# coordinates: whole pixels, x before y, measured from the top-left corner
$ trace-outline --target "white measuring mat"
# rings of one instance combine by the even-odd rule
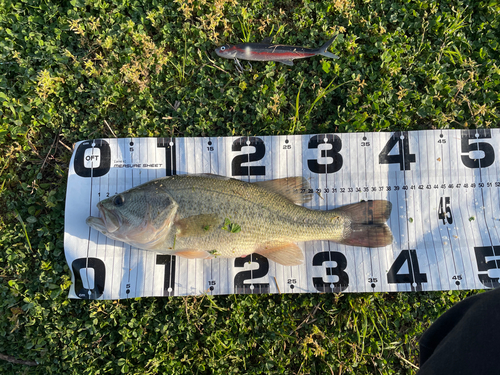
[[[73,274],[70,298],[119,299],[146,296],[177,296],[202,294],[359,292],[480,289],[500,286],[500,247],[499,162],[496,154],[500,148],[500,129],[436,130],[388,133],[360,133],[281,136],[204,138],[149,138],[97,139],[77,143],[70,165],[65,216],[65,255]],[[375,249],[352,247],[325,241],[313,241],[298,244],[305,254],[305,262],[299,266],[282,266],[254,253],[245,258],[200,260],[189,259],[142,250],[108,238],[87,226],[84,220],[89,216],[99,216],[96,205],[100,200],[156,178],[171,175],[201,173],[219,174],[251,182],[301,175],[309,180],[314,197],[306,206],[312,209],[325,210],[369,199],[388,199],[394,206],[388,223],[394,236],[393,245]]]

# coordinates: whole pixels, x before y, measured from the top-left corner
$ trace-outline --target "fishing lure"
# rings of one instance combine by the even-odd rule
[[[215,52],[221,57],[229,59],[234,59],[238,69],[244,70],[238,60],[238,59],[254,61],[272,61],[279,62],[286,65],[293,66],[293,60],[298,59],[311,57],[316,55],[320,55],[338,60],[339,56],[326,51],[337,37],[337,35],[329,40],[321,47],[314,49],[302,47],[274,44],[270,43],[272,38],[270,37],[266,38],[260,43],[246,43],[234,45],[227,44],[217,48]]]

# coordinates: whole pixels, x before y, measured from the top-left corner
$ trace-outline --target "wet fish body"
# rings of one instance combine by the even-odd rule
[[[293,60],[298,59],[311,57],[317,55],[321,55],[330,58],[338,59],[339,57],[327,51],[337,36],[335,36],[325,43],[322,47],[314,49],[296,46],[291,46],[267,43],[270,38],[266,38],[262,43],[246,43],[234,45],[225,45],[217,48],[215,52],[221,57],[229,59],[237,59],[255,61],[273,61],[282,63],[291,66],[293,65]]]
[[[253,183],[215,175],[180,175],[153,180],[97,203],[102,217],[87,217],[87,224],[110,238],[143,249],[192,258],[231,258],[245,256],[251,253],[259,253],[283,265],[296,265],[303,262],[303,253],[295,242],[315,240],[328,240],[352,246],[382,247],[392,243],[392,235],[386,223],[391,211],[391,203],[383,200],[361,202],[328,211],[312,210],[299,205],[311,199],[311,194],[301,194],[299,190],[310,186],[304,178],[296,177]]]

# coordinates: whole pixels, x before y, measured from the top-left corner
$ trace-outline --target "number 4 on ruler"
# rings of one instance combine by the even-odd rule
[[[398,283],[411,284],[411,290],[413,291],[417,290],[422,291],[422,283],[427,283],[427,275],[424,273],[420,273],[416,250],[402,250],[387,273],[387,279],[388,283]],[[403,274],[399,272],[405,263],[407,264],[408,272]]]
[[[415,154],[411,154],[409,150],[409,143],[408,132],[395,132],[391,137],[382,150],[379,155],[379,164],[387,164],[400,163],[400,170],[410,170],[411,163],[416,162]],[[396,146],[397,143],[399,149],[399,153],[395,155],[390,155],[391,150]]]

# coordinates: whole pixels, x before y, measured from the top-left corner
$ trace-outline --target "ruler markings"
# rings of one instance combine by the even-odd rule
[[[430,210],[432,193],[428,188],[432,181],[429,179],[425,180],[423,173],[424,168],[419,168],[418,173],[418,179],[425,184],[426,189],[422,191],[416,204],[420,207],[420,214],[415,224],[417,230],[415,242],[417,242],[420,237],[420,246],[423,246],[425,253],[425,261],[424,268],[428,278],[428,283],[427,290],[440,289],[441,283],[439,275],[438,268],[433,266],[436,264],[436,250],[431,236],[430,241],[428,233],[432,232],[431,222],[428,218],[430,217],[432,210]],[[418,148],[421,152],[421,155],[427,155],[428,141],[427,135],[430,133],[419,133],[419,144]],[[422,166],[425,162],[428,171],[428,158],[422,157],[421,159]],[[423,137],[425,140],[421,141]],[[418,244],[416,244],[417,249]]]
[[[219,259],[220,281],[220,292],[226,294],[230,294],[234,293],[234,288],[232,274],[233,276],[233,269],[232,265],[234,261],[231,259]],[[231,148],[227,148],[226,143],[229,138],[217,138],[217,143],[218,151],[217,155],[218,161],[218,174],[226,176],[231,176],[230,171],[230,162],[228,167],[227,161],[230,156],[230,152]]]
[[[446,139],[449,150],[450,157],[449,155],[450,164],[448,181],[446,182],[448,185],[448,189],[452,191],[444,195],[445,211],[446,209],[446,197],[450,197],[450,212],[445,214],[442,221],[447,228],[453,232],[449,236],[450,243],[452,246],[454,257],[458,260],[460,268],[456,270],[450,281],[451,285],[455,285],[459,289],[465,289],[469,283],[464,276],[471,273],[469,267],[469,272],[466,271],[467,265],[467,254],[460,253],[460,248],[464,247],[468,247],[468,237],[462,234],[458,231],[457,222],[463,222],[462,206],[457,204],[460,200],[460,195],[455,183],[451,183],[454,179],[454,174],[457,174],[459,179],[460,173],[457,173],[453,165],[460,165],[461,163],[458,157],[460,154],[460,149],[457,148],[457,142],[450,142],[449,139]],[[456,209],[458,205],[458,210]]]
[[[435,289],[439,290],[444,288],[443,283],[443,277],[436,266],[439,264],[440,252],[436,245],[433,228],[439,224],[434,225],[437,215],[437,208],[438,194],[436,190],[430,190],[438,183],[437,178],[434,174],[436,170],[434,166],[436,162],[437,158],[434,152],[436,145],[433,132],[429,132],[424,135],[426,139],[423,145],[423,159],[428,167],[424,169],[420,167],[421,177],[425,170],[429,171],[427,177],[428,179],[425,192],[423,196],[427,198],[421,202],[426,212],[422,219],[424,230],[424,242],[432,248],[431,255],[427,254],[430,259],[428,271],[431,282]],[[437,284],[433,285],[432,279],[437,280]],[[427,229],[425,224],[427,222]]]
[[[121,264],[123,253],[123,248],[118,247],[117,241],[106,237],[106,249],[109,249],[112,254],[113,261],[112,262],[111,277],[106,277],[107,280],[111,279],[109,287],[106,284],[104,298],[117,298],[119,294],[119,288],[115,288],[121,282]],[[105,199],[112,194],[110,194],[111,189],[118,185],[119,168],[114,168],[115,161],[121,159],[120,148],[116,146],[116,142],[114,139],[113,143],[108,139],[107,141],[112,151],[111,153],[110,168],[112,165],[111,173],[102,176],[108,178],[108,183],[106,191],[101,193],[101,200]]]
[[[214,148],[212,144],[211,138],[200,138],[200,152],[203,156],[202,173],[212,173],[212,169],[211,160]],[[205,290],[212,295],[215,288],[218,285],[217,280],[214,279],[214,268],[215,270],[214,260],[210,260],[202,262],[204,269],[204,277],[203,281]]]
[[[181,291],[182,295],[199,294],[199,291],[196,290],[196,266],[197,260],[191,261],[182,257],[177,257],[177,261],[180,266],[179,283],[182,287]],[[190,170],[195,168],[195,161],[191,154],[194,153],[194,139],[183,138],[177,139],[177,143],[183,147],[179,147],[179,160],[182,156],[183,159],[181,163],[177,163],[182,167],[178,171],[178,173],[183,175],[188,174]]]
[[[269,137],[268,141],[271,145],[271,173],[272,179],[276,179],[286,177],[286,151],[281,146],[284,142],[284,136],[277,136],[275,137]],[[273,293],[280,293],[281,291],[285,291],[286,286],[285,279],[285,269],[276,266],[275,262],[269,262],[270,269],[269,276],[269,280]],[[272,281],[271,279],[271,275],[275,275]]]
[[[427,136],[433,133],[419,133],[419,140],[418,149],[421,155],[420,160],[421,165],[427,168],[418,168],[418,176],[421,183],[425,183],[426,188],[420,195],[417,203],[420,208],[420,215],[415,226],[417,229],[416,237],[420,239],[420,243],[423,247],[425,251],[425,260],[426,262],[424,268],[428,276],[428,282],[427,289],[439,289],[441,284],[438,269],[432,265],[436,264],[436,254],[434,244],[428,233],[431,233],[431,223],[429,219],[431,212],[430,208],[431,204],[432,195],[431,191],[427,188],[432,182],[431,177],[422,175],[424,170],[429,170],[429,164],[428,151],[429,138]]]
[[[444,284],[447,283],[448,278],[447,273],[446,259],[442,249],[441,237],[439,233],[440,225],[437,214],[438,210],[438,203],[440,194],[438,188],[440,182],[440,174],[439,170],[436,166],[440,166],[441,154],[440,144],[436,143],[433,133],[426,133],[426,148],[427,158],[422,158],[427,161],[427,168],[429,176],[429,182],[426,186],[426,189],[429,185],[432,190],[429,189],[429,200],[421,203],[429,207],[427,219],[429,226],[428,230],[432,244],[434,255],[435,264],[437,265],[444,264],[444,273],[439,271],[439,286],[435,286],[440,289],[446,288]],[[438,152],[436,155],[436,148]]]
[[[416,162],[419,166],[419,168],[411,169],[410,170],[412,184],[416,184],[416,189],[411,190],[411,195],[409,208],[407,201],[407,206],[410,213],[410,217],[408,220],[408,249],[415,249],[421,272],[427,276],[427,283],[421,286],[423,290],[427,289],[428,285],[432,285],[432,279],[429,274],[429,265],[427,249],[426,248],[423,233],[419,230],[420,226],[424,219],[422,213],[422,206],[417,203],[424,193],[421,177],[423,163],[425,159],[424,154],[422,138],[426,133],[418,133],[413,142],[410,146],[410,150],[416,154]],[[409,137],[408,133],[406,136]]]
[[[195,259],[195,262],[187,262],[190,270],[188,277],[194,279],[194,294],[203,294],[209,290],[206,284],[205,265],[204,267],[205,261],[201,259]],[[205,172],[203,168],[203,156],[204,152],[202,143],[203,139],[201,138],[194,138],[192,142],[192,147],[190,147],[191,163],[187,161],[188,169],[188,174],[194,173],[195,174],[200,174]],[[193,282],[189,283],[193,285]]]
[[[441,152],[440,155],[440,163],[441,171],[440,175],[441,179],[440,184],[441,195],[439,206],[439,210],[444,217],[442,226],[440,222],[440,232],[442,245],[445,256],[447,260],[448,270],[448,275],[457,275],[457,265],[453,250],[452,241],[449,226],[446,222],[448,218],[447,208],[447,204],[448,194],[446,188],[448,180],[446,173],[445,163],[450,159],[449,149],[448,145],[451,143],[447,142],[445,143],[441,143],[439,148]],[[452,289],[454,286],[452,282],[448,280],[449,284],[448,288]],[[443,211],[441,211],[441,207],[443,207]],[[441,204],[444,203],[444,206]]]
[[[312,291],[317,291],[315,284],[315,277],[322,277],[322,275],[316,275],[317,267],[312,266],[314,257],[316,256],[316,253],[321,251],[321,249],[315,248],[316,242],[311,241],[302,243],[304,247],[305,263],[306,267],[310,268],[312,273],[311,277],[306,278],[305,283],[305,290]],[[302,151],[302,164],[301,162],[302,170],[297,174],[304,176],[309,182],[312,187],[315,184],[314,177],[308,167],[308,160],[311,152],[307,146],[311,139],[317,139],[318,136],[314,136],[310,138],[299,138]],[[305,207],[313,209],[314,195],[310,202],[305,203]]]
[[[497,223],[499,214],[498,199],[499,177],[492,145],[498,141],[497,130],[473,132],[448,130],[439,131],[409,132],[407,140],[399,139],[384,157],[391,161],[387,164],[374,163],[369,171],[370,157],[379,156],[392,135],[385,133],[368,133],[316,136],[316,147],[310,145],[312,136],[261,137],[260,150],[265,149],[261,156],[255,146],[246,148],[247,163],[240,163],[241,167],[247,167],[247,179],[254,181],[287,175],[299,165],[291,156],[302,155],[302,175],[310,178],[313,190],[320,189],[323,199],[317,198],[308,205],[313,208],[327,209],[365,199],[390,199],[395,207],[389,223],[396,238],[391,250],[355,249],[340,245],[315,241],[299,245],[305,248],[306,262],[303,266],[284,268],[271,262],[265,274],[255,266],[243,284],[259,283],[258,292],[278,292],[272,276],[276,274],[282,292],[319,291],[311,279],[320,277],[321,283],[338,283],[339,277],[331,272],[338,271],[340,255],[347,260],[346,274],[350,277],[346,291],[400,290],[422,289],[426,290],[461,289],[498,285],[498,267],[495,262],[499,237]],[[133,166],[142,162],[157,164],[157,151],[165,158],[167,174],[183,169],[182,164],[190,164],[200,156],[204,162],[195,167],[196,172],[213,170],[212,162],[217,155],[226,156],[226,168],[217,167],[216,171],[227,169],[238,153],[204,149],[208,141],[224,144],[224,139],[206,138],[202,140],[178,139],[179,147],[170,146],[171,139],[167,138],[168,148],[150,147],[147,139],[117,139],[92,140],[87,156],[93,158],[105,152],[104,142],[109,145],[111,156],[107,162],[115,170],[100,176],[94,174],[106,167],[93,160],[82,168],[89,168],[90,191],[89,200],[91,214],[96,216],[95,202],[162,174],[162,168],[144,171]],[[84,252],[66,251],[68,262],[73,264],[74,280],[85,277],[82,291],[88,290],[96,298],[125,298],[140,295],[160,295],[155,267],[163,267],[152,255],[93,232],[86,242],[89,246]],[[215,263],[219,272],[226,272],[226,283],[220,274],[218,279],[220,286],[212,294],[231,294],[233,289],[222,288],[235,281],[234,276],[246,267],[223,267],[221,263],[231,264],[234,260],[212,260],[209,267],[204,261],[195,261],[194,281],[189,277],[181,279],[178,272],[170,272],[179,288],[174,294],[195,294],[203,292],[213,278]],[[413,285],[404,282],[386,283],[381,267],[385,263],[386,274],[398,259],[404,262],[396,275],[410,274],[411,279],[427,276],[427,282],[419,281]],[[96,290],[97,272],[101,267],[107,271],[103,291]],[[74,180],[80,179],[80,186],[71,190],[84,192],[83,176],[78,175],[73,158],[70,174]],[[343,162],[337,171],[331,173],[331,154],[341,154]],[[364,136],[371,142],[371,152],[359,145]],[[261,166],[266,167],[266,176],[251,174]],[[325,262],[313,266],[316,255],[327,257]],[[78,257],[84,259],[84,267],[76,275]],[[68,235],[67,242],[78,248],[74,235]],[[369,282],[368,278],[381,278],[374,289]],[[440,139],[447,142],[439,144],[440,154],[436,154],[433,148]],[[188,265],[187,260],[179,259],[178,269]],[[192,152],[190,162],[184,160],[188,149]],[[311,165],[324,169],[319,174],[311,169]],[[290,149],[282,149],[285,140],[289,141]],[[77,297],[78,291],[72,288],[70,297]],[[135,150],[130,151],[128,142],[134,142]],[[286,279],[294,280],[293,290]],[[169,271],[174,271],[171,257]],[[384,180],[384,169],[389,175]],[[124,266],[115,269],[118,262]],[[127,296],[127,283],[131,287]],[[227,144],[240,137],[233,137]],[[252,279],[259,272],[259,279]]]
[[[122,279],[122,283],[121,290],[126,293],[126,298],[130,297],[130,289],[131,270],[136,268],[132,266],[131,262],[132,256],[132,246],[125,244],[124,245],[126,249],[125,254],[125,260],[123,264],[123,271],[126,276]],[[125,186],[125,190],[131,189],[134,185],[134,168],[126,169]],[[122,142],[122,154],[127,155],[126,160],[129,164],[134,164],[133,153],[129,152],[127,145],[129,139],[123,138],[121,144]]]
[[[366,189],[363,187],[364,200],[377,199],[370,190],[369,186],[374,185],[373,166],[373,153],[368,151],[372,143],[371,134],[364,132],[360,134],[361,140],[358,136],[358,146],[362,149],[364,161],[365,159],[364,168],[364,178]],[[377,282],[381,279],[380,264],[380,259],[379,252],[373,249],[367,249],[370,265],[370,273],[366,275],[366,279],[365,282],[367,287],[365,290],[375,291],[376,286],[375,279]]]

